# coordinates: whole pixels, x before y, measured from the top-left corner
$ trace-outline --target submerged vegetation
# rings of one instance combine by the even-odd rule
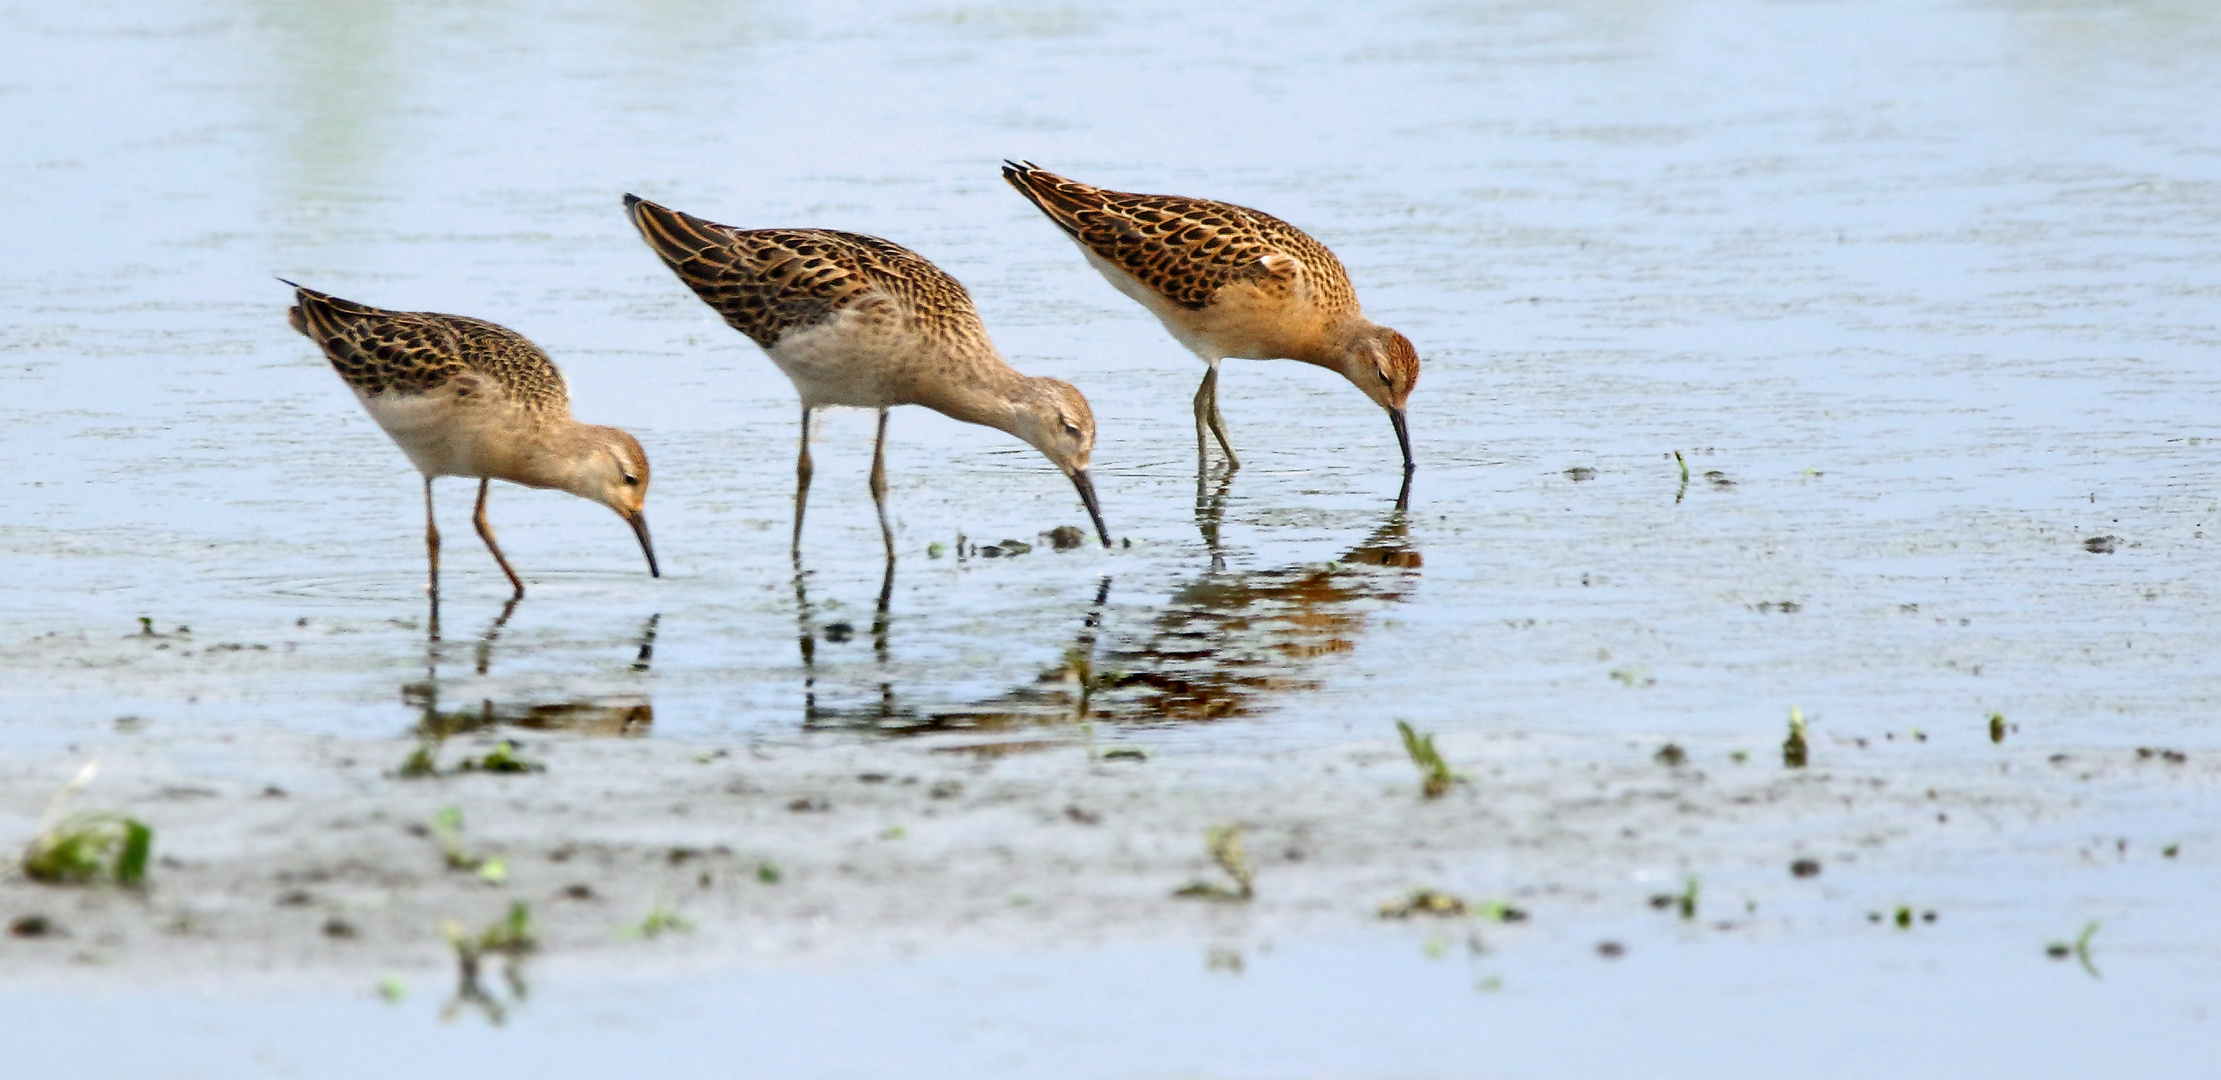
[[[1433,734],[1420,735],[1406,722],[1397,720],[1397,727],[1407,754],[1422,775],[1422,797],[1429,799],[1438,798],[1449,790],[1450,785],[1464,778],[1451,770],[1435,746]]]
[[[1239,824],[1209,828],[1206,833],[1206,850],[1214,862],[1237,884],[1233,890],[1214,883],[1197,880],[1175,891],[1175,897],[1228,901],[1246,901],[1254,898],[1254,870],[1246,856]]]
[[[456,956],[458,967],[458,988],[455,996],[442,1011],[443,1019],[450,1019],[466,1005],[478,1008],[496,1025],[504,1021],[506,1008],[483,988],[480,978],[484,958],[490,954],[505,957],[504,978],[514,1000],[522,1000],[527,993],[519,966],[520,960],[538,950],[538,941],[532,924],[529,904],[514,900],[505,916],[473,936],[458,920],[448,919],[441,927]]]
[[[140,820],[120,813],[93,812],[75,814],[35,836],[24,855],[21,868],[28,878],[54,884],[83,884],[106,882],[133,887],[143,883],[151,851],[153,829]]]
[[[142,885],[151,855],[153,829],[141,820],[121,813],[103,811],[81,812],[61,818],[61,810],[69,798],[89,784],[98,771],[97,763],[89,764],[50,798],[41,828],[27,846],[18,867],[30,879],[52,884],[111,883],[128,887]]]

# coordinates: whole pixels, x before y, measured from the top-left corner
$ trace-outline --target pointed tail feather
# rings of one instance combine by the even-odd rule
[[[1061,229],[1077,240],[1080,236],[1081,214],[1102,209],[1105,200],[1099,189],[1048,172],[1029,162],[1006,161],[1002,171],[1007,182],[1025,196]]]

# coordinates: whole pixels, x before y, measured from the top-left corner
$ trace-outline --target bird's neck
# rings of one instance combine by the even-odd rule
[[[1352,374],[1362,357],[1357,347],[1359,342],[1378,329],[1376,325],[1355,314],[1339,322],[1322,326],[1318,332],[1295,344],[1289,351],[1289,358],[1319,366],[1356,380],[1362,373]]]
[[[959,421],[992,427],[1023,438],[1017,427],[1017,403],[1027,396],[1028,377],[1011,368],[990,345],[963,358],[966,378],[929,380],[920,388],[918,403]]]
[[[523,486],[571,491],[582,495],[583,467],[600,441],[604,429],[565,417],[542,419],[503,449],[487,473]]]

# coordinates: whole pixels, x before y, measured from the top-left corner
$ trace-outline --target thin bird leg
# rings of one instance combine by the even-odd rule
[[[1217,378],[1217,366],[1214,362],[1207,369],[1194,398],[1194,410],[1198,451],[1198,467],[1199,495],[1203,475],[1207,472],[1208,460],[1208,420],[1212,394]]]
[[[1215,435],[1228,460],[1229,470],[1238,469],[1240,465],[1227,436],[1222,418],[1219,413],[1216,400],[1219,370],[1217,362],[1211,362],[1194,398],[1194,408],[1198,446],[1199,474],[1207,469],[1209,436]]]
[[[888,411],[883,408],[878,411],[877,436],[875,440],[874,456],[869,482],[877,510],[890,571],[889,578],[891,582],[891,568],[895,558],[895,543],[886,508],[886,483],[884,465],[884,446],[888,420]]]
[[[490,479],[482,478],[473,520],[477,531],[502,570],[514,587],[513,600],[522,598],[525,593],[524,585],[497,545],[494,534],[486,517],[486,506]]]
[[[798,561],[808,489],[813,475],[813,466],[809,450],[811,408],[805,404],[802,410],[799,450],[796,469],[797,484],[794,502],[794,522],[791,550]]]
[[[1240,469],[1240,463],[1230,441],[1217,400],[1217,370],[1214,365],[1209,378],[1209,407],[1208,418],[1211,429],[1227,458],[1229,471]]]
[[[429,601],[429,636],[433,641],[439,638],[439,595],[438,590],[440,538],[433,511],[432,478],[426,477],[424,482],[426,514],[426,537],[429,571],[427,590]]]

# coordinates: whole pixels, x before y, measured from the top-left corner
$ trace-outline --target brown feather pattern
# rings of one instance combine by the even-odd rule
[[[567,386],[544,350],[520,334],[493,323],[469,317],[436,313],[392,311],[361,304],[296,285],[296,306],[289,310],[289,324],[319,345],[339,376],[370,397],[387,392],[423,393],[468,372],[493,380],[513,404],[534,411],[568,412]]]
[[[894,243],[867,235],[830,230],[785,228],[747,230],[721,225],[628,194],[626,206],[642,236],[679,278],[733,327],[767,350],[789,333],[807,329],[876,294],[892,299],[913,332],[932,341],[984,343],[986,332],[964,287],[929,261]]]
[[[1005,162],[1003,177],[1064,231],[1088,249],[1178,305],[1201,310],[1228,284],[1244,281],[1272,289],[1290,275],[1275,270],[1266,257],[1278,254],[1292,257],[1309,285],[1311,302],[1330,318],[1358,310],[1355,292],[1339,259],[1326,247],[1293,225],[1261,211],[1206,199],[1112,191],[1062,177],[1025,162]]]

